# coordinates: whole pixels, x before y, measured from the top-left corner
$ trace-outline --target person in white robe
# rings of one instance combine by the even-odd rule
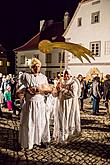
[[[25,102],[23,105],[21,114],[20,119],[19,138],[19,142],[21,145],[21,147],[26,148],[32,149],[34,144],[39,145],[46,142],[50,142],[50,136],[49,123],[49,119],[51,108],[51,103],[49,100],[48,95],[49,91],[51,93],[52,89],[49,85],[46,76],[41,73],[40,70],[41,66],[41,62],[38,59],[34,58],[33,58],[31,62],[30,66],[32,73],[23,73],[21,77],[21,81],[24,88],[20,89],[25,91]]]
[[[81,91],[81,89],[80,84],[78,79],[72,77],[70,70],[64,70],[63,77],[59,84],[59,81],[58,83],[55,90],[53,91],[53,95],[56,96],[54,107],[54,129],[53,136],[54,140],[58,143],[63,142],[67,140],[70,134],[71,136],[75,132],[81,133],[80,116],[79,99]]]

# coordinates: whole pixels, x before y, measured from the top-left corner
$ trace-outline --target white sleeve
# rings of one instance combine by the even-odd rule
[[[74,85],[74,95],[80,97],[81,95],[81,86],[79,80],[75,78],[74,81],[75,82]]]
[[[26,87],[26,86],[22,84],[19,88],[19,90],[25,89]]]
[[[43,80],[44,78],[43,82],[44,80],[44,84],[48,84],[48,81],[46,76],[44,74]]]
[[[25,86],[25,89],[27,86],[28,88],[31,83],[31,78],[30,74],[26,73],[23,73],[23,74],[20,79],[21,83],[21,84]]]

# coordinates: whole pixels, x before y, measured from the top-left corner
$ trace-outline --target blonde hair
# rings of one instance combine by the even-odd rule
[[[41,63],[40,60],[39,60],[36,58],[32,58],[30,63],[29,66],[31,69],[34,65],[39,64],[41,67]]]

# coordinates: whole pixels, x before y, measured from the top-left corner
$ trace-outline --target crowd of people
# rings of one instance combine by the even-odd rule
[[[30,69],[30,73],[26,73],[26,72],[19,74],[18,79],[15,79],[15,77],[10,75],[4,76],[5,75],[0,76],[0,110],[4,106],[8,108],[9,111],[13,111],[13,114],[16,114],[16,108],[15,101],[17,97],[19,97],[21,105],[22,110],[21,111],[20,117],[19,138],[19,142],[22,147],[32,149],[34,145],[42,147],[47,147],[47,146],[51,140],[50,131],[50,121],[51,115],[54,122],[53,133],[52,137],[56,143],[64,143],[68,142],[68,138],[72,135],[75,134],[79,135],[81,132],[80,111],[84,111],[84,99],[91,97],[93,110],[93,115],[99,114],[99,103],[101,99],[106,103],[107,113],[110,118],[110,76],[108,73],[106,76],[106,80],[101,81],[98,76],[94,77],[92,81],[86,81],[84,77],[80,73],[77,78],[71,74],[70,70],[67,69],[63,71],[63,76],[58,75],[54,80],[54,84],[50,85],[45,75],[41,73],[41,63],[37,58],[32,58],[30,65],[29,64]]]
[[[110,97],[110,75],[108,74],[104,77],[106,78],[100,78],[97,74],[95,77],[94,76],[92,80],[86,81],[84,77],[80,74],[79,73],[78,78],[79,80],[81,85],[81,89],[80,104],[81,110],[85,110],[82,108],[84,108],[83,103],[84,105],[84,99],[88,98],[89,96],[91,99],[92,107],[93,111],[93,115],[95,115],[99,113],[99,104],[101,100],[105,105],[107,111],[107,115],[109,119],[110,117],[110,107],[109,103]]]
[[[4,107],[8,109],[8,111],[12,111],[14,116],[15,114],[16,116],[16,109],[15,105],[16,91],[17,83],[16,78],[15,76],[10,74],[8,75],[2,75],[2,73],[0,73],[0,116],[2,116],[2,108]]]

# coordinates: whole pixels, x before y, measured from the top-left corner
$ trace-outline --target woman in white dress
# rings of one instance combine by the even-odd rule
[[[56,92],[55,90],[54,95],[56,94],[57,98],[56,96],[54,107],[54,128],[53,137],[58,143],[61,142],[62,142],[68,139],[69,135],[71,135],[75,132],[77,131],[79,134],[81,130],[80,123],[80,117],[79,100],[81,90],[79,81],[75,78],[72,77],[70,72],[69,70],[65,70],[63,75],[63,79],[59,82],[58,83],[56,87]]]
[[[52,91],[52,89],[48,84],[46,76],[41,73],[40,74],[41,63],[38,59],[34,58],[33,58],[30,66],[32,73],[23,73],[23,75],[21,77],[21,81],[24,87],[24,88],[20,90],[25,90],[25,102],[22,108],[22,110],[20,120],[19,140],[19,142],[23,148],[27,148],[32,149],[34,144],[41,145],[41,142],[49,142],[50,140],[50,132],[48,124],[49,120],[49,107],[51,110],[51,104],[47,98],[45,94]],[[50,107],[49,105],[50,103]]]

